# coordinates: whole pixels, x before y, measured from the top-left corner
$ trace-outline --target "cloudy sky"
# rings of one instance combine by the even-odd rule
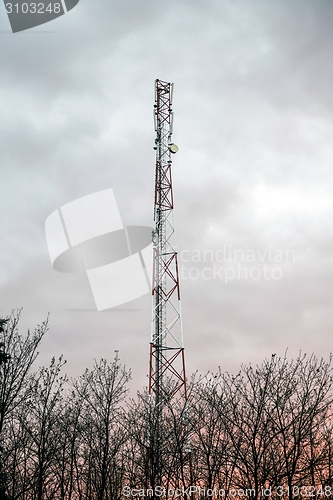
[[[98,0],[83,0],[67,14],[38,28],[12,34],[4,6],[0,5],[0,90],[1,112],[0,131],[1,207],[0,284],[1,290],[0,315],[7,316],[14,309],[23,307],[21,333],[43,321],[50,312],[50,329],[41,347],[40,363],[48,363],[51,356],[65,354],[68,375],[76,376],[100,357],[112,358],[117,349],[123,363],[132,368],[135,388],[140,389],[147,381],[152,297],[148,295],[112,310],[97,312],[86,275],[58,273],[51,266],[45,235],[45,219],[55,210],[69,202],[107,188],[113,188],[124,224],[152,226],[154,178],[154,131],[152,115],[155,78],[174,82],[174,140],[180,148],[173,163],[177,241],[182,269],[182,310],[188,372],[222,369],[236,372],[241,363],[260,362],[273,353],[295,357],[299,351],[326,356],[332,350],[333,210],[332,184],[333,180],[333,5],[331,0]]]

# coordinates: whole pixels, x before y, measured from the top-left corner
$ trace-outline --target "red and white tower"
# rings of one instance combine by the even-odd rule
[[[152,326],[150,348],[149,377],[149,407],[150,417],[149,440],[151,451],[151,460],[157,480],[162,480],[160,476],[163,441],[167,436],[161,432],[161,428],[164,411],[171,406],[186,409],[187,396],[184,345],[180,303],[180,290],[178,260],[178,256],[175,238],[174,219],[174,204],[172,178],[172,158],[179,148],[172,142],[173,120],[172,102],[173,90],[173,84],[156,79],[155,88],[154,118],[156,137],[155,142],[156,158],[154,215],[155,227],[153,233],[154,259],[152,297]]]

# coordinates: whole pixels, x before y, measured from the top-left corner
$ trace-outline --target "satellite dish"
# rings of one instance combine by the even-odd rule
[[[173,143],[171,144],[170,144],[169,148],[170,152],[174,154],[178,152],[179,149],[177,145]]]

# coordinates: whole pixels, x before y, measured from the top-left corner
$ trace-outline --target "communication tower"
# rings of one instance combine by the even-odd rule
[[[187,395],[184,346],[180,302],[180,292],[178,256],[175,238],[174,219],[174,203],[172,179],[172,158],[179,148],[172,142],[173,122],[172,100],[173,96],[173,84],[156,79],[155,84],[154,120],[156,136],[155,142],[156,158],[154,216],[153,244],[154,248],[153,269],[152,304],[152,324],[149,365],[149,414],[148,447],[150,451],[150,463],[152,480],[161,483],[162,479],[162,469],[161,456],[167,436],[161,427],[164,413],[168,408],[182,409],[182,418],[187,419]],[[185,451],[189,452],[189,437]]]

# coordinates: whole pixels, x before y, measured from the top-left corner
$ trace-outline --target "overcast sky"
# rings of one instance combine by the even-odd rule
[[[86,275],[60,273],[52,268],[47,248],[44,224],[48,215],[66,203],[106,188],[113,188],[124,224],[152,226],[154,179],[154,131],[152,115],[155,78],[174,82],[174,141],[180,147],[173,163],[177,241],[182,269],[182,311],[188,372],[222,369],[236,372],[241,363],[260,362],[273,353],[295,357],[299,351],[327,356],[332,349],[333,215],[333,57],[333,4],[331,0],[81,0],[73,10],[53,22],[12,35],[4,6],[0,5],[0,99],[1,103],[0,142],[1,180],[0,315],[6,316],[14,309],[23,307],[21,333],[43,321],[50,311],[50,329],[41,347],[40,363],[47,363],[53,355],[65,354],[68,375],[78,376],[96,358],[113,358],[115,348],[120,351],[121,361],[133,370],[135,388],[141,389],[147,380],[152,298],[148,295],[114,310],[96,312]]]

